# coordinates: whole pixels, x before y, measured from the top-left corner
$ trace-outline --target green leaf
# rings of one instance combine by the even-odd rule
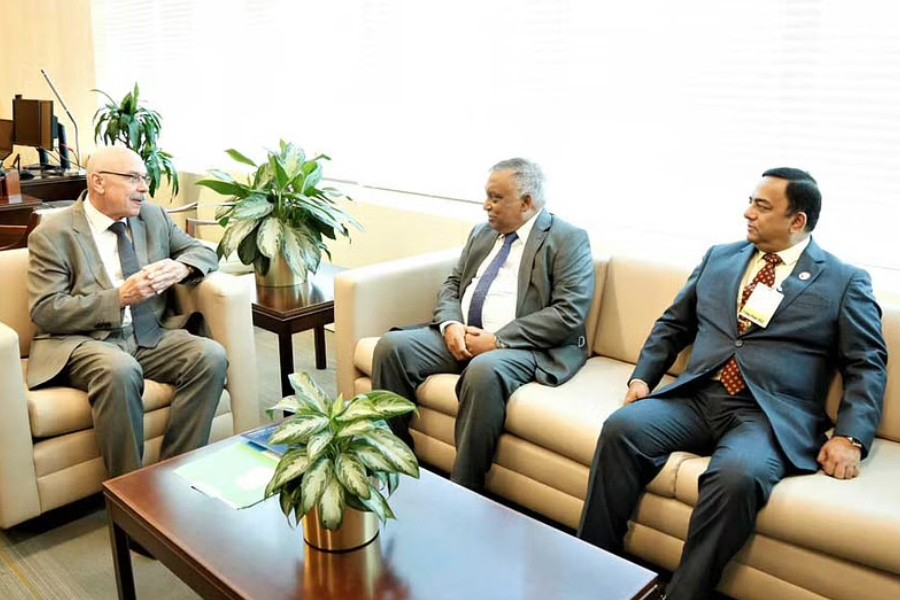
[[[345,411],[336,417],[337,422],[346,422],[359,419],[384,418],[390,418],[416,411],[416,405],[412,402],[395,393],[383,390],[376,390],[365,394],[359,395],[350,401]]]
[[[377,429],[359,437],[374,447],[393,465],[394,469],[381,469],[390,471],[395,470],[415,478],[419,478],[419,468],[417,459],[411,450],[395,435],[387,431]]]
[[[289,374],[288,379],[295,392],[297,399],[302,402],[317,408],[318,412],[323,415],[327,415],[330,402],[328,395],[324,392],[308,374],[304,372]]]
[[[235,182],[222,181],[217,179],[206,179],[197,181],[196,185],[206,187],[222,195],[234,196],[238,196],[241,190],[239,185]]]
[[[248,235],[253,232],[257,224],[255,221],[235,221],[230,223],[219,243],[218,252],[221,256],[229,256],[234,253],[241,241]]]
[[[296,415],[285,422],[277,428],[270,438],[270,443],[275,445],[284,444],[296,445],[299,444],[306,444],[311,437],[324,429],[328,427],[329,421],[328,417],[323,415],[313,414],[311,415]]]
[[[334,438],[334,433],[330,428],[326,428],[309,437],[307,444],[307,451],[311,460],[315,460],[325,452]]]
[[[335,530],[341,526],[344,513],[344,488],[338,480],[332,477],[327,483],[318,503],[318,511],[320,522],[326,529]]]
[[[271,419],[273,414],[279,411],[287,412],[297,414],[321,414],[316,410],[311,409],[308,404],[300,401],[294,394],[283,398],[273,406],[265,410]]]
[[[362,441],[354,440],[350,446],[350,450],[356,457],[361,462],[370,469],[376,471],[391,471],[395,470],[394,465],[376,448]]]
[[[388,519],[395,519],[396,517],[382,494],[372,486],[370,486],[370,494],[368,498],[359,498],[362,503],[372,512],[377,516],[382,523],[386,523]]]
[[[257,241],[259,228],[255,228],[239,242],[237,251],[239,258],[243,264],[251,264],[255,259],[258,254]]]
[[[345,452],[338,455],[335,461],[335,474],[338,480],[349,492],[363,499],[367,499],[371,493],[365,466],[351,453]]]
[[[330,481],[334,479],[332,461],[326,455],[320,458],[308,469],[303,478],[302,487],[302,501],[299,510],[301,515],[307,514],[312,507],[318,502],[324,490]]]
[[[295,229],[287,228],[284,230],[283,247],[283,255],[292,271],[302,278],[306,277],[308,268],[307,263],[304,257],[304,252],[308,243],[298,233]]]
[[[318,184],[322,177],[323,169],[321,163],[315,162],[313,167],[307,175],[303,187],[300,191],[305,193],[314,188]]]
[[[234,211],[231,216],[234,220],[248,220],[246,219],[258,220],[271,213],[275,206],[264,196],[257,194],[253,194],[237,202],[234,207]]]
[[[366,433],[375,429],[375,425],[370,420],[358,420],[344,425],[340,425],[336,435],[337,439],[349,438]]]
[[[284,454],[277,465],[275,473],[267,485],[265,491],[265,497],[267,498],[275,493],[286,484],[302,476],[310,465],[310,460],[305,448],[299,448],[290,450]]]
[[[236,183],[236,181],[233,176],[229,173],[221,170],[215,169],[210,169],[208,173],[217,179],[225,182]]]
[[[270,216],[262,222],[262,224],[259,229],[259,233],[256,240],[259,251],[264,255],[270,258],[274,258],[281,253],[281,248],[283,236],[283,225],[276,217]]]
[[[256,163],[238,151],[234,149],[227,149],[226,152],[231,158],[237,162],[242,163],[249,166],[256,167]]]

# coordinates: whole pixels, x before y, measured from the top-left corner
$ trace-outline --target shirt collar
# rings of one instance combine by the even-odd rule
[[[96,232],[102,232],[108,230],[111,225],[116,222],[108,216],[104,214],[93,205],[89,193],[84,200],[84,207],[85,215],[92,229]],[[127,219],[124,218],[119,221],[127,224]]]
[[[525,243],[527,240],[530,233],[533,228],[537,218],[544,211],[541,209],[518,228],[515,233],[518,235],[518,239]]]
[[[791,267],[798,261],[803,252],[811,241],[811,236],[807,235],[804,239],[790,247],[776,253],[781,259],[783,264],[786,266]],[[757,250],[756,257],[757,261],[763,260],[763,256],[767,253],[761,250]]]

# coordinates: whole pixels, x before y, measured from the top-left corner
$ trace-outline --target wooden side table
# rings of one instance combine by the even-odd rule
[[[336,274],[346,269],[322,262],[317,273],[311,277],[307,285],[303,286],[275,288],[255,286],[255,297],[252,304],[253,320],[254,325],[278,335],[282,395],[286,396],[294,393],[287,376],[294,372],[292,334],[312,329],[314,333],[316,369],[326,369],[325,325],[334,322],[334,279]]]

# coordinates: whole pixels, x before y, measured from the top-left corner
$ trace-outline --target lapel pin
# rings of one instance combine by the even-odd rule
[[[804,281],[810,278],[811,276],[809,272],[803,271],[805,272],[801,272],[798,276],[801,281]]]

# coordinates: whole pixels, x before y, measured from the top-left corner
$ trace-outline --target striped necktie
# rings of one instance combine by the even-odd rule
[[[158,344],[162,336],[162,332],[158,322],[149,305],[145,302],[130,306],[133,322],[134,335],[138,345],[145,348],[153,348]],[[120,221],[112,224],[109,228],[117,237],[119,258],[123,276],[126,279],[141,269],[132,242],[127,236],[125,224]]]

